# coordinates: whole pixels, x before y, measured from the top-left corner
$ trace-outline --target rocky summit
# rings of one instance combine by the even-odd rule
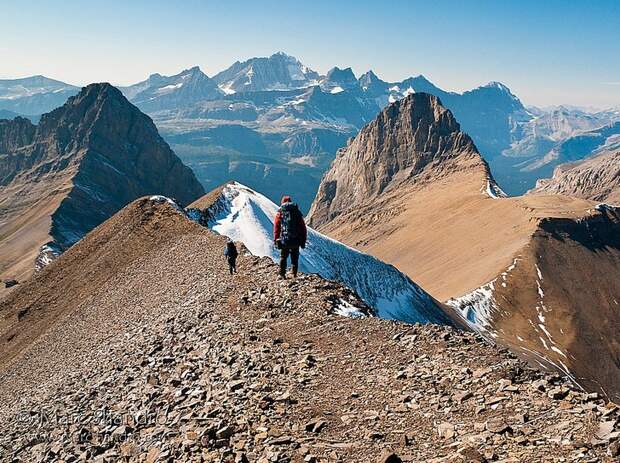
[[[238,462],[516,462],[618,461],[618,408],[595,395],[578,391],[559,376],[539,373],[477,335],[434,325],[406,324],[367,317],[352,319],[334,313],[343,301],[369,314],[355,294],[339,285],[308,274],[285,282],[276,280],[277,269],[269,259],[253,257],[242,250],[238,265],[239,273],[230,278],[221,252],[226,239],[189,220],[176,203],[160,198],[142,198],[121,211],[0,302],[0,460],[5,461],[175,462],[180,461]]]
[[[187,204],[205,192],[189,168],[185,166],[160,136],[152,120],[129,102],[118,89],[108,84],[91,84],[54,111],[43,115],[37,126],[23,118],[0,121],[0,277],[22,280],[83,237],[88,232],[133,200],[147,194],[161,194],[176,198],[181,204]]]
[[[385,192],[397,189],[402,182],[419,184],[436,179],[439,174],[443,175],[468,164],[484,173],[492,181],[490,173],[470,137],[460,130],[460,126],[450,111],[443,106],[439,98],[426,93],[415,93],[383,110],[376,119],[363,128],[360,132],[337,156],[330,169],[323,178],[318,192],[309,214],[311,224],[318,226],[345,212],[354,210],[369,200]],[[428,172],[433,172],[434,177],[424,174]]]

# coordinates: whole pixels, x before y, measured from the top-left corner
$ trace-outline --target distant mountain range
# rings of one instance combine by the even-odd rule
[[[81,88],[39,75],[25,78],[17,79],[0,80],[0,110],[8,110],[21,115],[40,115],[58,107],[63,105],[69,97],[78,93]]]
[[[555,108],[547,110],[527,107],[504,85],[495,81],[463,93],[447,92],[420,75],[395,82],[382,81],[372,70],[357,77],[350,68],[333,68],[323,76],[285,53],[277,53],[269,57],[252,58],[236,64],[210,78],[196,66],[172,76],[153,74],[146,80],[120,89],[130,101],[151,116],[162,134],[176,152],[194,171],[205,188],[209,190],[233,178],[275,199],[286,193],[294,192],[299,203],[306,211],[315,194],[321,177],[341,147],[386,106],[412,93],[426,92],[439,97],[443,105],[450,109],[488,162],[499,184],[508,194],[520,194],[533,187],[539,178],[551,175],[554,167],[563,161],[556,154],[559,145],[568,139],[620,120],[620,111],[603,111],[595,114],[572,108]],[[38,76],[30,78],[0,81],[0,108],[22,115],[46,112],[62,104],[68,96],[78,92],[78,87]],[[586,149],[579,154],[585,158],[591,153]]]

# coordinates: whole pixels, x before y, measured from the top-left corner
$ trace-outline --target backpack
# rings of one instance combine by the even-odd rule
[[[285,203],[280,207],[281,215],[281,225],[280,242],[282,247],[291,248],[300,246],[301,242],[301,230],[300,224],[303,217],[296,203]]]
[[[231,259],[235,259],[237,257],[238,253],[235,245],[234,242],[228,242],[225,249],[224,255],[229,258]]]

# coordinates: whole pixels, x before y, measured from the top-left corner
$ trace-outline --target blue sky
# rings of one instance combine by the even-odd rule
[[[41,74],[78,85],[100,80],[123,84],[135,83],[153,73],[172,74],[197,64],[210,76],[236,61],[281,51],[295,56],[314,70],[325,72],[332,66],[351,66],[357,75],[371,68],[384,80],[400,80],[411,75],[423,74],[443,89],[461,91],[495,80],[505,83],[527,104],[539,105],[568,104],[605,107],[620,104],[620,1],[539,0],[453,1],[271,1],[140,1],[23,1],[1,0],[0,12],[0,79]]]

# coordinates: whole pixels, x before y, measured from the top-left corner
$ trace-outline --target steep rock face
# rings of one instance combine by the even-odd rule
[[[614,204],[620,204],[620,150],[601,153],[582,162],[563,164],[556,168],[552,178],[538,181],[535,189],[529,192],[533,194],[550,193],[561,194]]]
[[[423,93],[416,93],[394,103],[381,112],[375,120],[362,129],[352,142],[339,152],[329,171],[325,174],[309,214],[310,222],[315,226],[319,226],[339,214],[355,208],[386,191],[404,182],[419,184],[430,181],[454,169],[473,168],[490,177],[487,167],[469,136],[462,132],[452,113],[443,106],[437,97]],[[432,172],[432,178],[421,173]]]
[[[27,118],[17,117],[12,120],[0,120],[0,155],[4,161],[9,158],[5,159],[3,155],[16,150],[31,143],[37,128]],[[2,177],[2,173],[5,169],[8,173],[8,166],[3,162],[0,166],[0,182],[3,182]]]
[[[42,245],[52,240],[57,250],[67,249],[85,234],[135,198],[149,194],[164,194],[178,199],[185,205],[205,192],[192,173],[176,156],[159,135],[151,119],[128,102],[118,90],[108,84],[94,84],[84,88],[77,96],[69,99],[65,105],[43,116],[37,127],[18,119],[6,123],[1,146],[11,146],[12,150],[3,155],[0,189],[2,196],[1,200],[0,251],[2,255],[2,275],[12,273],[25,277],[31,272],[33,259]]]
[[[417,114],[407,108],[406,114],[394,116],[393,121],[408,120],[408,114],[416,114],[412,123],[391,124],[389,133],[381,130],[387,110],[361,132],[338,157],[324,179],[312,208],[311,223],[324,233],[396,266],[438,299],[446,301],[466,318],[472,328],[488,338],[501,343],[532,362],[563,372],[585,388],[602,391],[615,401],[620,397],[620,371],[617,366],[620,350],[615,333],[619,330],[616,301],[620,301],[620,244],[617,239],[619,210],[598,206],[594,202],[557,195],[531,195],[509,198],[501,197],[471,141],[456,135],[456,127],[446,115],[443,124],[427,124],[429,111]],[[419,142],[433,151],[411,149],[411,126],[425,128]],[[409,148],[399,150],[395,142]]]

